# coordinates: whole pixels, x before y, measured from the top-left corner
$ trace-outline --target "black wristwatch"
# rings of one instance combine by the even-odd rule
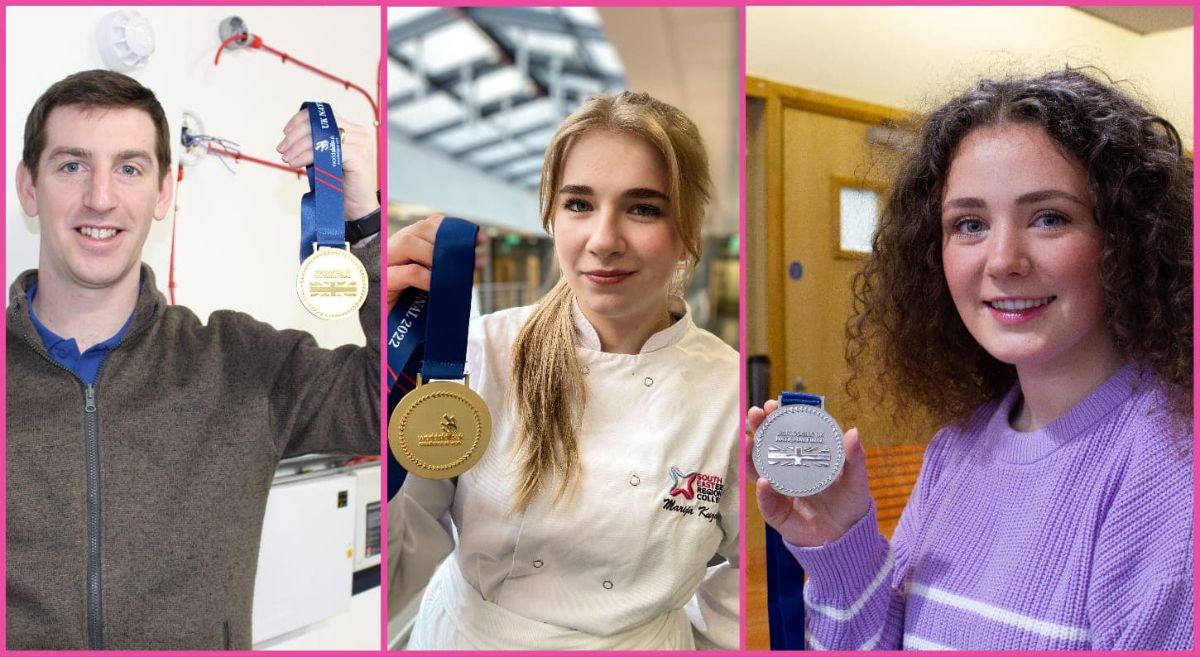
[[[351,244],[355,244],[361,240],[381,232],[381,208],[380,208],[359,219],[351,221],[345,222],[345,240]]]

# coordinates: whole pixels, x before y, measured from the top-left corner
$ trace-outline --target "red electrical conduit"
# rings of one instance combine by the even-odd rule
[[[175,192],[175,201],[170,251],[168,287],[170,304],[175,304],[175,255],[176,229],[179,213],[178,202],[184,169],[183,164],[178,164],[177,181]],[[235,161],[245,160],[296,174],[298,177],[306,174],[305,169],[291,167],[218,147],[208,143],[206,147],[209,151],[234,158]]]
[[[295,58],[283,52],[266,45],[259,36],[251,34],[234,34],[222,41],[214,57],[214,66],[218,65],[222,53],[232,42],[249,39],[248,48],[263,49],[280,57],[283,63],[292,62],[327,79],[340,83],[348,90],[352,88],[360,93],[370,103],[375,121],[378,127],[380,118],[378,105],[367,91],[347,80],[338,77]],[[295,172],[295,169],[249,156],[237,154],[217,147],[209,146],[210,149],[216,152],[283,170]],[[377,132],[377,177],[382,180],[384,152],[382,142]],[[377,85],[382,95],[382,59],[377,74]],[[300,174],[305,173],[299,169]]]
[[[242,153],[228,150],[210,144],[205,147],[211,152],[231,157],[236,161],[244,160],[296,174],[298,176],[302,176],[306,174],[306,170],[303,168],[292,167],[259,158]]]
[[[352,88],[362,94],[372,106],[372,115],[378,121],[379,116],[378,105],[367,91],[349,81],[333,75],[264,44],[260,36],[255,35],[235,34],[225,39],[219,47],[214,60],[214,66],[219,64],[221,54],[232,42],[251,37],[248,47],[256,49],[260,48],[280,57],[283,63],[290,61],[309,71],[341,84],[348,90]],[[236,161],[244,160],[285,171],[301,176],[306,174],[305,169],[292,167],[241,153],[227,150],[207,143],[206,148],[211,152],[232,157]],[[179,186],[183,178],[183,167],[181,163],[178,167],[177,180],[175,214],[172,225],[168,287],[170,303],[175,304],[174,290],[176,286],[174,274],[175,246],[175,228],[177,224]],[[382,92],[382,65],[377,74],[377,85]],[[377,167],[382,167],[382,152],[377,150]]]
[[[362,94],[372,106],[372,116],[378,120],[379,116],[378,105],[368,92],[361,87],[293,57],[286,53],[266,45],[258,35],[236,34],[225,39],[219,47],[214,60],[214,66],[218,65],[221,54],[229,45],[235,41],[243,40],[249,37],[250,41],[246,44],[249,48],[265,50],[280,57],[283,63],[292,62],[309,71],[331,80],[342,84],[346,90],[353,89]]]
[[[179,198],[184,169],[182,163],[177,166],[177,177],[176,186],[174,191],[175,195],[174,211],[172,219],[172,230],[169,261],[169,276],[168,281],[169,301],[173,306],[175,303],[175,254],[176,230],[179,214]]]

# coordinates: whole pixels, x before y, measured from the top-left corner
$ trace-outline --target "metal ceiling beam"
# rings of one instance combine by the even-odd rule
[[[624,86],[624,78],[617,76],[589,71],[581,66],[564,64],[562,71],[566,75],[596,79],[606,88],[617,88]],[[471,67],[472,77],[476,79],[503,69],[508,65],[502,62],[480,59],[465,65]],[[427,75],[427,80],[432,84],[441,84],[457,85],[460,78],[460,71],[458,67],[435,75]],[[530,53],[530,62],[531,72],[536,70],[539,75],[545,75],[550,65],[551,57],[544,53]],[[388,99],[388,108],[418,100],[418,93],[409,91],[396,94]],[[389,57],[411,72],[413,70],[410,62],[405,62],[393,56],[389,49]]]
[[[502,143],[508,139],[519,139],[558,124],[541,122],[511,133],[506,136],[500,136],[465,147],[449,153],[456,158],[462,158],[474,152],[495,146]]]
[[[526,93],[490,102],[480,107],[478,118],[483,119],[489,118],[506,110],[511,111],[542,98]],[[456,128],[463,124],[462,120],[456,119],[409,137],[417,141],[427,141]],[[565,98],[568,105],[579,105],[583,99],[579,93],[570,89]],[[510,99],[512,101],[506,106],[505,101]]]
[[[600,77],[603,75],[593,57],[587,47],[587,44],[578,26],[569,19],[562,8],[558,8],[553,12],[559,19],[566,33],[576,41],[576,52],[583,64],[583,68],[589,72],[590,77]]]
[[[465,102],[463,98],[459,95],[454,85],[442,80],[435,79],[427,74],[421,76],[427,86],[447,94],[452,98],[461,103]],[[415,70],[415,66],[411,60],[402,54],[395,48],[389,47],[387,55],[411,71]],[[392,109],[390,102],[388,110]]]
[[[502,69],[507,65],[501,62],[482,58],[463,65],[471,68],[471,77],[475,79]],[[426,80],[431,84],[440,87],[448,85],[455,86],[459,83],[462,67],[457,67],[438,74],[426,75]],[[399,105],[407,104],[418,100],[418,94],[414,91],[397,93],[387,99],[389,108]],[[412,73],[411,62],[404,64],[394,56],[389,48],[389,57],[401,64]]]
[[[512,164],[518,161],[534,157],[544,157],[544,148],[540,151],[533,151],[523,144],[521,145],[526,149],[522,152],[479,167],[487,173],[495,175],[499,171]]]
[[[539,99],[539,97],[528,93],[516,95],[480,106],[478,110],[478,119],[485,119],[495,115],[507,109],[511,110]],[[465,122],[460,119],[454,119],[409,137],[414,140],[423,142],[445,133],[458,127]],[[503,100],[511,99],[510,103],[506,105]]]
[[[415,70],[413,62],[401,53],[400,43],[448,25],[460,18],[471,22],[497,51],[499,62],[485,57],[467,64],[471,81],[515,63],[517,45],[507,32],[507,28],[515,27],[567,36],[575,41],[575,56],[582,65],[575,63],[572,58],[533,51],[529,52],[529,79],[535,91],[519,93],[484,104],[476,109],[478,119],[483,120],[550,96],[551,68],[556,59],[558,68],[564,76],[594,79],[604,88],[624,87],[624,76],[608,74],[601,70],[587,46],[589,40],[605,41],[604,33],[595,26],[576,25],[563,11],[543,12],[525,8],[501,7],[475,7],[471,8],[446,8],[388,29],[388,56],[410,71]],[[544,149],[535,151],[519,143],[523,152],[496,161],[484,166],[465,164],[511,183],[523,181],[523,185],[536,187],[537,182],[527,182],[540,171]],[[441,91],[456,101],[465,104],[465,100],[458,90],[463,76],[462,66],[434,75],[422,74],[427,89]],[[492,138],[447,154],[457,160],[502,144],[508,139],[517,139],[553,127],[553,123],[541,121],[504,137]],[[455,119],[407,137],[415,143],[427,142],[462,126],[467,122]],[[403,92],[388,99],[389,110],[418,100],[416,92]],[[563,88],[564,102],[576,105],[586,93],[577,89]],[[518,163],[513,171],[501,176],[497,173]],[[518,164],[526,159],[529,164]]]
[[[504,179],[509,182],[515,182],[527,177],[535,172],[539,172],[543,166],[544,154],[536,160],[532,159],[529,160],[529,165],[520,167],[511,172],[504,174]]]
[[[475,21],[498,25],[507,25],[563,34],[565,33],[560,17],[554,14],[523,7],[476,7],[468,9]],[[604,33],[598,27],[579,25],[579,32],[582,38],[597,40],[606,40]]]
[[[460,10],[465,19],[472,22],[492,43],[500,51],[502,58],[513,64],[516,60],[515,44],[509,43],[496,27],[490,23],[477,20],[477,8],[464,7]],[[549,87],[534,74],[532,66],[529,79],[533,82],[535,93],[539,96],[549,96]]]
[[[388,39],[389,49],[394,45],[404,41],[425,35],[451,23],[458,19],[459,15],[447,8],[440,8],[436,12],[432,12],[402,23],[389,27],[388,32]]]

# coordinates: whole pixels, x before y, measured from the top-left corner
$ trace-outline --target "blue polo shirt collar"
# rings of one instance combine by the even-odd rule
[[[75,339],[60,337],[45,326],[37,317],[34,311],[33,302],[37,289],[36,281],[31,283],[26,295],[28,300],[29,316],[50,356],[58,363],[72,372],[87,384],[94,383],[101,364],[109,352],[117,346],[132,322],[134,316],[133,312],[114,336],[89,348],[81,354]]]

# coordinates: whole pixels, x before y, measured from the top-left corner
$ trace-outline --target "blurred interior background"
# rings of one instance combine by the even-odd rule
[[[828,409],[844,428],[861,427],[882,534],[891,536],[919,470],[926,442],[937,428],[917,412],[894,419],[870,399],[852,406],[842,389],[846,379],[844,327],[851,311],[851,279],[866,255],[895,165],[914,136],[905,129],[912,114],[932,109],[982,78],[1041,73],[1071,67],[1092,67],[1091,74],[1108,78],[1174,124],[1189,150],[1193,139],[1193,9],[1189,6],[1127,7],[749,7],[746,11],[746,343],[748,402],[756,406],[786,390],[802,390],[825,395]],[[764,525],[755,503],[746,505],[747,649],[766,649],[770,644],[765,607]],[[747,499],[754,498],[753,481],[744,482]]]
[[[697,323],[738,348],[738,142],[739,28],[736,8],[611,8],[568,7],[392,8],[388,10],[387,65],[388,207],[391,232],[433,213],[459,216],[480,224],[487,236],[488,265],[476,275],[479,313],[535,303],[558,278],[552,243],[541,227],[537,190],[545,147],[563,119],[591,96],[628,89],[645,92],[682,110],[698,125],[709,154],[714,194],[704,226],[703,258],[686,296]]]

